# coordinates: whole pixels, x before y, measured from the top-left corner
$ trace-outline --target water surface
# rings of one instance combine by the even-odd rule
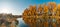
[[[17,27],[28,27],[28,25],[24,22],[25,21],[21,18],[16,19],[20,22],[19,23]]]

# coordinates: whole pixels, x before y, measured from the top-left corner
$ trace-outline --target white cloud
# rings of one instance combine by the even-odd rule
[[[23,14],[20,12],[19,6],[15,3],[17,2],[0,2],[0,13],[10,13],[18,15],[19,15]]]

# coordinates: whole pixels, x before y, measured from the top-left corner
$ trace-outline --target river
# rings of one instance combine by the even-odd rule
[[[28,25],[24,22],[25,21],[21,18],[16,19],[20,22],[19,23],[17,27],[28,27]]]

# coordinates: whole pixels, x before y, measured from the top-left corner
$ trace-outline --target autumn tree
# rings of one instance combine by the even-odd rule
[[[38,5],[38,15],[41,15],[43,10],[43,9],[42,5]]]
[[[58,4],[57,9],[57,10],[59,14],[60,17],[60,4]]]

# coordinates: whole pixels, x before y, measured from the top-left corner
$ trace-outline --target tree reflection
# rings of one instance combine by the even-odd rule
[[[31,27],[60,27],[59,25],[60,25],[59,21],[60,22],[59,18],[60,20],[59,15],[60,17],[60,5],[56,5],[56,3],[54,2],[50,2],[47,4],[41,4],[37,7],[35,4],[34,6],[30,5],[30,7],[25,9],[23,13],[23,19],[25,22],[27,24]]]

